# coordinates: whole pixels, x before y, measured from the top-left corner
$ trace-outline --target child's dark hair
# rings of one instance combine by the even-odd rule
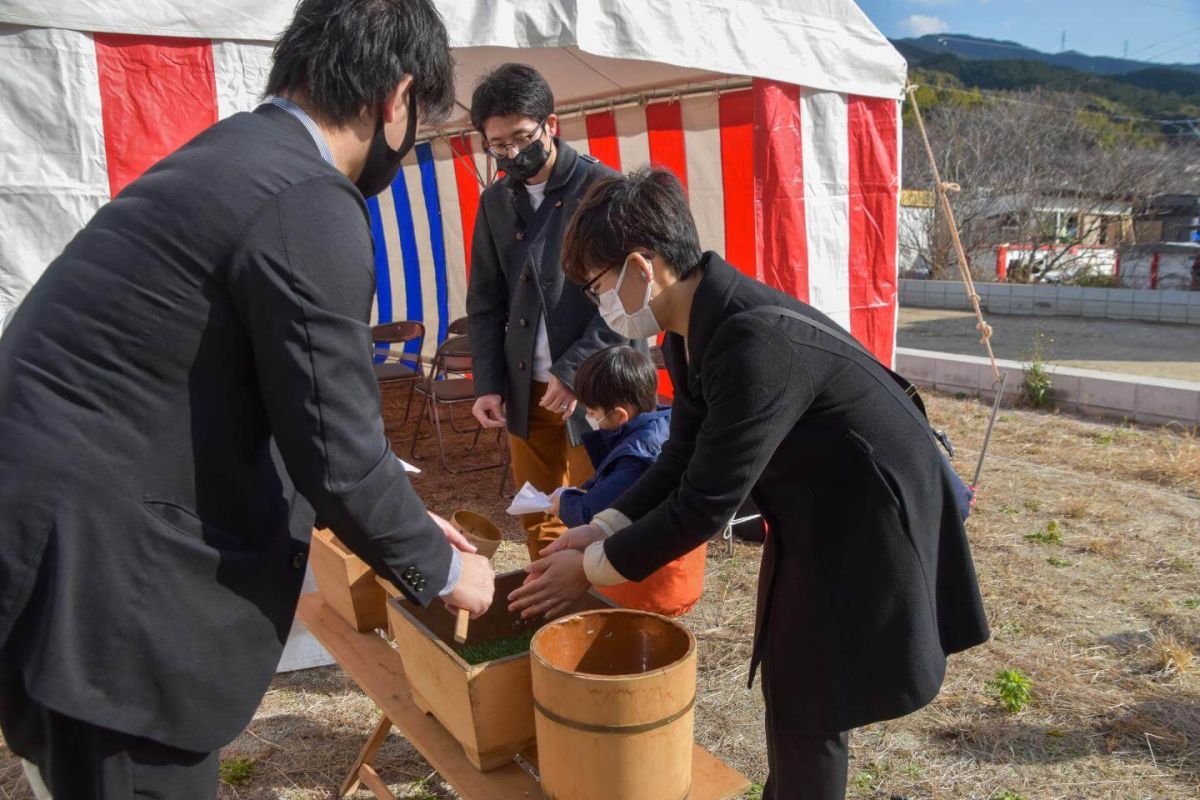
[[[574,389],[578,401],[587,407],[610,410],[624,404],[632,405],[640,412],[651,412],[657,408],[657,373],[650,355],[628,346],[618,345],[597,352],[585,359],[577,370]]]
[[[695,271],[703,256],[696,226],[681,184],[676,176],[668,170],[659,168],[641,168],[627,175],[606,176],[594,181],[581,200],[565,231],[561,260],[567,277],[580,284],[587,283],[596,270],[620,267],[631,252],[652,250],[661,255],[679,279],[685,279]]]

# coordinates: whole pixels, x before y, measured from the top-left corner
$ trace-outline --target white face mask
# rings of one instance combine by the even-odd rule
[[[632,340],[643,339],[656,335],[662,330],[649,305],[651,297],[652,285],[650,281],[646,281],[646,289],[642,307],[630,315],[625,311],[618,293],[628,272],[629,259],[627,257],[614,288],[599,294],[599,312],[606,323],[613,331]]]
[[[589,414],[585,415],[586,422],[591,428],[594,431],[600,430],[601,424],[614,412],[610,411],[599,419],[595,418]]]

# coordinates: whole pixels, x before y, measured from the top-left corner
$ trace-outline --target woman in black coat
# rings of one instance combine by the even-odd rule
[[[943,680],[947,655],[984,642],[989,634],[951,476],[921,413],[881,365],[836,334],[837,324],[814,308],[742,274],[714,253],[703,253],[679,183],[669,172],[655,170],[599,180],[583,200],[566,234],[563,264],[597,303],[610,327],[631,339],[668,331],[664,349],[675,392],[670,438],[656,464],[591,525],[571,530],[530,567],[528,583],[510,595],[510,606],[528,616],[555,613],[590,585],[640,579],[694,548],[720,529],[750,494],[770,527],[760,575],[751,679],[762,665],[769,767],[765,798],[841,798],[845,794],[849,729],[913,712],[934,698]]]

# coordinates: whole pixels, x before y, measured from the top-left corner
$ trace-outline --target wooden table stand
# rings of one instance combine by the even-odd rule
[[[384,714],[374,732],[370,735],[340,788],[337,797],[342,798],[357,790],[360,784],[364,784],[381,800],[397,800],[396,796],[392,794],[371,763],[393,726],[392,721]]]
[[[391,729],[395,727],[464,800],[538,800],[542,795],[538,778],[516,760],[483,773],[470,763],[461,746],[432,715],[428,715],[414,704],[398,653],[375,632],[358,633],[323,602],[319,592],[301,596],[297,616],[342,668],[382,712],[382,719],[368,738],[340,788],[339,799],[365,784],[379,800],[397,800],[371,764]],[[688,800],[735,800],[751,787],[748,779],[696,744],[693,753],[693,778]],[[536,770],[536,749],[532,748],[521,756]]]

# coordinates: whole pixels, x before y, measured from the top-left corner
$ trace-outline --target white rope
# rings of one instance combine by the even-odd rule
[[[991,364],[994,378],[994,385],[1001,384],[1001,373],[991,345],[993,329],[984,319],[980,304],[980,298],[975,290],[967,256],[962,245],[952,209],[949,202],[948,193],[960,191],[961,187],[956,183],[942,182],[916,98],[917,85],[910,83],[906,88],[914,113],[931,169],[937,194],[947,221],[956,253],[960,277],[970,298],[977,321],[976,328],[981,334],[980,343],[984,345]]]

